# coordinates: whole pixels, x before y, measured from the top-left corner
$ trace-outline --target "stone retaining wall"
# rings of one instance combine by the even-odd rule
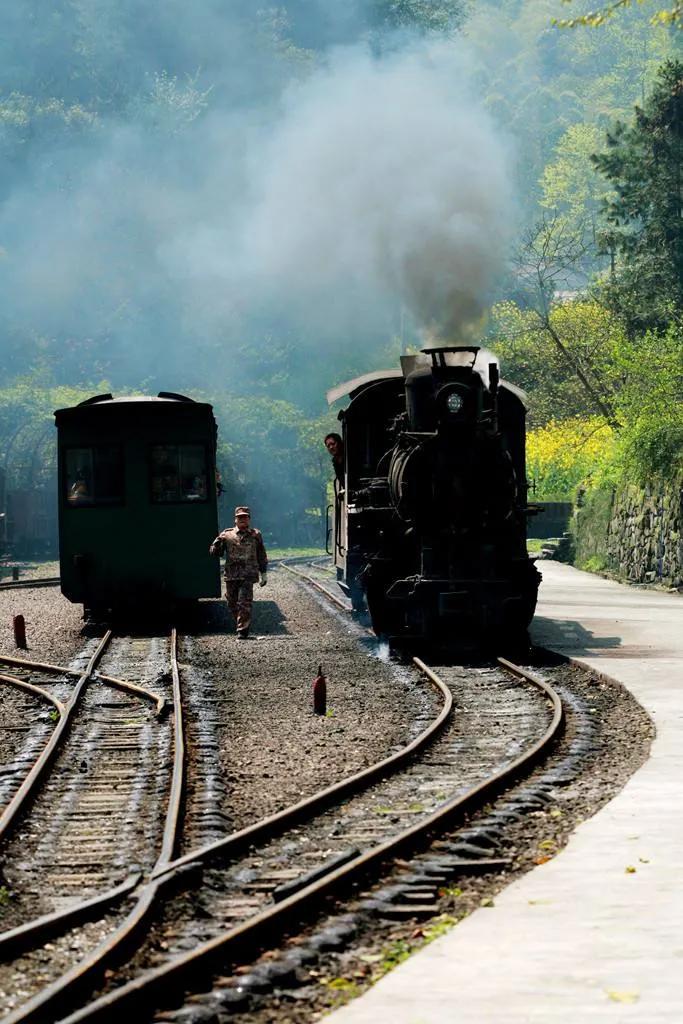
[[[629,485],[592,491],[575,513],[571,528],[575,544],[575,565],[595,570],[605,569],[633,583],[659,583],[671,587],[683,587],[683,473],[679,473],[669,484],[645,489]]]

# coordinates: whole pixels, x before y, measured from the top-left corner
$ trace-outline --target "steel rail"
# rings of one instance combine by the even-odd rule
[[[29,589],[39,587],[58,586],[61,582],[61,577],[45,577],[25,580],[0,582],[0,591],[15,589]]]
[[[341,598],[338,597],[309,575],[296,569],[282,561],[279,565],[292,575],[304,580],[320,592],[324,594],[325,597],[342,610],[348,613],[350,610],[348,603],[344,603]]]
[[[348,887],[373,871],[377,872],[392,859],[428,845],[433,836],[479,809],[537,763],[558,736],[563,724],[563,710],[560,698],[550,686],[533,674],[500,659],[501,665],[540,689],[552,704],[552,720],[542,736],[527,750],[510,764],[498,769],[485,780],[460,795],[446,801],[424,819],[333,870],[292,895],[260,912],[230,930],[161,966],[148,971],[65,1018],[61,1024],[81,1024],[89,1022],[121,1021],[121,1013],[156,1008],[195,983],[201,986],[217,971],[222,972],[271,945],[288,925],[299,925],[319,909],[322,901]]]
[[[88,900],[79,903],[67,909],[47,914],[0,934],[0,962],[5,962],[25,951],[35,948],[36,940],[45,941],[62,933],[65,928],[84,921],[96,919],[103,911],[116,904],[120,899],[133,891],[138,885],[141,879],[140,873],[134,873],[117,886]]]
[[[471,809],[468,805],[482,790],[488,798],[501,778],[507,779],[543,751],[546,744],[540,741],[527,754],[485,783],[454,801],[447,802],[427,819],[384,844],[369,851],[323,877],[277,905],[277,914],[270,908],[222,936],[174,962],[147,974],[71,1015],[68,1022],[100,1018],[100,1013],[109,1016],[109,1002],[119,1002],[137,998],[135,993],[140,985],[146,987],[143,978],[164,986],[167,975],[175,980],[177,971],[193,970],[197,954],[200,962],[211,961],[216,951],[222,956],[232,943],[257,942],[262,928],[269,929],[277,919],[283,922],[291,913],[300,914],[329,891],[389,858],[408,844],[421,841],[457,813],[465,814]],[[166,865],[158,864],[141,895],[138,905],[116,932],[88,959],[93,960],[97,953],[101,953],[96,964],[81,964],[66,976],[8,1018],[6,1024],[54,1021],[54,1012],[66,1003],[72,1005],[76,989],[128,941],[145,919],[153,904],[158,888],[178,869],[219,852],[227,852],[226,844],[249,841],[241,834],[236,834]],[[548,686],[536,678],[530,678],[554,700],[555,707],[553,736],[562,721],[561,705]],[[414,658],[415,663],[434,681],[439,679],[425,664]],[[332,600],[333,595],[321,587]]]
[[[157,715],[161,714],[165,706],[164,698],[145,688],[124,680],[94,672],[92,681],[103,682],[115,688],[132,693],[155,704]],[[2,655],[0,659],[0,663],[18,667],[28,668],[37,671],[76,677],[80,675],[78,671],[48,663],[36,662],[15,657]]]
[[[65,707],[64,703],[55,697],[46,690],[18,677],[0,674],[0,682],[4,682],[11,686],[24,690],[47,701],[52,704],[60,716],[64,713]]]
[[[444,699],[439,713],[421,733],[398,751],[350,776],[319,791],[304,799],[223,838],[193,850],[153,873],[152,877],[199,861],[203,862],[215,857],[229,857],[258,840],[262,841],[279,833],[306,817],[310,817],[335,801],[339,801],[367,787],[385,775],[397,769],[435,739],[446,723],[452,712],[453,698],[450,689],[425,665],[419,659],[413,658],[414,663],[429,678]]]
[[[46,745],[22,782],[19,788],[0,816],[0,840],[4,839],[13,823],[35,793],[36,787],[54,756],[62,740],[66,736],[83,693],[95,668],[111,639],[112,631],[108,630],[100,641],[95,651],[89,660],[86,669],[82,672]]]
[[[184,721],[181,687],[177,655],[177,630],[173,626],[171,634],[171,658],[172,688],[174,715],[174,760],[169,799],[161,849],[152,875],[162,865],[167,865],[173,856],[178,837],[185,786],[185,754]]]
[[[94,979],[101,975],[108,964],[133,942],[134,937],[154,908],[158,894],[166,882],[167,878],[154,878],[147,882],[139,893],[136,904],[121,923],[83,960],[4,1019],[3,1024],[27,1024],[32,1021],[52,1024],[63,1010],[71,1005],[78,994],[92,986]],[[174,759],[168,803],[160,850],[153,871],[166,868],[173,854],[178,835],[185,787],[185,750],[181,684],[177,660],[177,633],[174,627],[171,634],[171,665],[173,684],[174,735]],[[128,893],[121,888],[117,898]]]
[[[275,835],[308,816],[312,816],[335,800],[339,800],[370,785],[389,772],[395,770],[434,740],[445,725],[452,712],[453,699],[450,689],[418,659],[414,659],[416,667],[428,677],[442,698],[441,708],[437,716],[418,736],[399,751],[359,772],[224,838],[198,848],[175,860],[158,861],[149,877],[149,881],[167,881],[170,875],[187,866],[206,862],[216,858],[227,859],[254,842]],[[23,949],[30,948],[44,938],[39,920],[22,927],[20,936],[10,932],[0,936],[0,960],[5,959],[5,942],[10,955],[20,941]],[[78,915],[84,918],[94,916],[95,901],[89,901],[64,912],[64,924],[68,923]],[[129,889],[118,888],[98,898],[109,905],[128,894]],[[51,934],[55,934],[59,914],[50,915]],[[176,666],[173,676],[175,686],[179,685]]]
[[[34,919],[16,928],[0,933],[0,962],[6,961],[18,951],[34,948],[36,944],[60,932],[77,921],[94,919],[100,911],[112,906],[137,887],[143,878],[139,871],[119,885],[93,898],[76,904],[66,909]],[[167,706],[165,698],[137,685],[105,675],[93,672],[93,678],[156,703],[157,717]],[[54,665],[1,656],[0,661],[16,666],[66,675],[79,675],[72,670]],[[52,703],[62,715],[65,705],[47,691],[14,677],[0,675],[0,680],[36,693]],[[172,672],[174,680],[174,690],[179,684],[176,663],[172,662]],[[177,808],[174,813],[177,819],[178,813]]]

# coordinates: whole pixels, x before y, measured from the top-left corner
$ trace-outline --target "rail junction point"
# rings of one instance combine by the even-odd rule
[[[683,1018],[683,837],[680,803],[683,777],[683,601],[680,596],[620,585],[555,562],[543,562],[539,605],[531,632],[535,642],[559,651],[626,685],[652,718],[657,731],[649,759],[610,803],[578,828],[563,851],[499,893],[492,908],[482,908],[393,971],[360,998],[326,1018],[333,1024],[576,1024],[610,1023],[679,1024]]]

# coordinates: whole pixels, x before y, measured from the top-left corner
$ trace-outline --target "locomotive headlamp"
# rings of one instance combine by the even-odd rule
[[[456,414],[462,410],[464,403],[462,395],[457,392],[452,392],[447,396],[446,403],[449,413]]]

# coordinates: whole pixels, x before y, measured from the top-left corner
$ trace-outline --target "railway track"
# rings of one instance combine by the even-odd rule
[[[345,799],[343,813],[336,804],[305,827],[301,825],[225,864],[211,863],[220,851],[197,851],[194,860],[204,864],[203,882],[198,894],[184,905],[176,903],[156,928],[147,947],[123,973],[124,984],[109,989],[93,1002],[65,1019],[69,1023],[119,1019],[122,1012],[136,1013],[140,1020],[187,988],[206,986],[213,975],[221,975],[255,955],[265,945],[271,947],[286,929],[295,929],[320,910],[328,898],[341,896],[380,873],[398,857],[408,856],[427,845],[431,839],[475,811],[532,766],[561,727],[561,705],[541,680],[526,680],[539,691],[544,721],[543,735],[520,736],[518,715],[509,715],[504,767],[483,756],[481,746],[470,737],[473,756],[464,760],[455,733],[447,728],[406,776],[390,777],[354,798]],[[439,867],[463,868],[462,856],[440,855]],[[407,802],[416,790],[421,796],[420,806]],[[466,761],[469,770],[465,784],[462,777]],[[497,685],[489,678],[490,698]],[[399,904],[393,909],[402,914],[406,908]],[[521,744],[525,749],[521,756],[514,756]],[[228,839],[221,854],[228,855]]]
[[[415,664],[443,694],[441,711],[420,736],[396,755],[246,828],[189,851],[177,859],[162,855],[148,876],[137,883],[135,907],[94,954],[9,1015],[6,1022],[118,1020],[123,1012],[134,1013],[137,1021],[200,982],[204,984],[257,954],[264,944],[272,945],[279,933],[300,926],[329,900],[341,898],[384,873],[397,859],[425,848],[436,835],[451,829],[528,770],[541,758],[562,727],[561,703],[544,682],[518,670],[509,665],[468,672],[445,666],[437,673],[416,659]],[[164,894],[168,899],[146,938],[124,967],[101,983],[102,966],[117,954],[120,960],[149,920],[154,903]],[[459,854],[441,854],[442,869],[456,871],[465,863]],[[96,999],[67,1015],[96,981],[100,985]],[[349,606],[317,581],[307,580],[346,611]],[[384,910],[385,914],[407,912],[400,901]],[[189,897],[181,892],[189,887],[199,889]],[[534,694],[530,711],[528,689]]]
[[[0,935],[0,958],[12,964],[0,970],[4,1007],[11,1020],[17,1003],[22,1002],[21,1016],[30,1018],[45,1003],[53,1003],[62,988],[71,991],[104,963],[116,948],[121,915],[111,911],[153,870],[169,861],[175,850],[182,796],[184,751],[175,631],[170,639],[171,688],[158,669],[167,659],[157,639],[113,638],[109,631],[89,658],[65,705],[42,687],[39,695],[54,702],[57,723],[50,739],[3,812],[0,822],[4,873],[12,888],[15,904],[29,920]],[[136,674],[157,673],[159,687],[169,689],[170,722],[159,718],[166,705],[162,696],[116,677],[95,673],[97,663],[105,660],[113,670]],[[2,659],[24,674],[53,672],[63,690],[65,675],[76,675],[76,670],[11,658]],[[8,685],[35,687],[25,677],[3,676]],[[160,825],[159,805],[170,792],[165,825]],[[73,933],[75,924],[92,918],[100,920]],[[75,948],[84,960],[72,970]]]
[[[61,582],[61,577],[38,577],[22,580],[0,581],[0,591],[18,589],[29,589],[34,588],[59,586]]]
[[[188,861],[204,857],[210,859],[223,852],[226,844],[223,840],[173,863],[168,864],[169,848],[159,859],[146,884],[143,880],[136,892],[139,907],[131,912],[126,920],[119,922],[120,914],[114,919],[115,931],[95,951],[74,969],[66,972],[60,980],[46,987],[9,1015],[6,1021],[54,1020],[69,1000],[74,1001],[88,978],[109,960],[118,947],[130,942],[135,931],[151,908],[153,900],[172,876],[185,868]],[[336,795],[343,796],[408,758],[414,750],[429,742],[432,733],[438,730],[450,712],[450,699],[444,690],[444,706],[434,722],[403,750],[382,762],[290,808],[230,837],[227,844],[234,849],[254,839],[255,835],[275,832],[326,804]],[[67,912],[56,913],[0,937],[0,953],[4,944],[4,956],[10,956],[18,948],[33,944],[41,957],[44,949],[40,944],[45,935],[52,935],[82,916],[91,916],[106,910],[111,915],[109,904],[126,895],[139,879],[131,879],[102,898],[89,900],[75,907],[73,917]],[[16,961],[11,965],[18,977],[26,965]],[[41,671],[50,668],[57,673],[59,667],[39,665]],[[6,659],[17,664],[21,659]],[[67,942],[73,937],[70,933],[66,938]],[[111,932],[112,920],[107,924]],[[20,662],[25,668],[30,663]]]
[[[326,583],[332,583],[333,579],[326,579],[324,583],[321,578],[316,578],[309,573],[303,571],[299,568],[284,562],[280,564],[285,571],[303,581],[320,593],[337,608],[348,613],[352,612],[351,602],[340,595],[339,588],[335,585],[334,589]],[[322,570],[310,563],[311,567],[317,570],[322,574]],[[374,636],[371,630],[367,630],[370,635]]]

